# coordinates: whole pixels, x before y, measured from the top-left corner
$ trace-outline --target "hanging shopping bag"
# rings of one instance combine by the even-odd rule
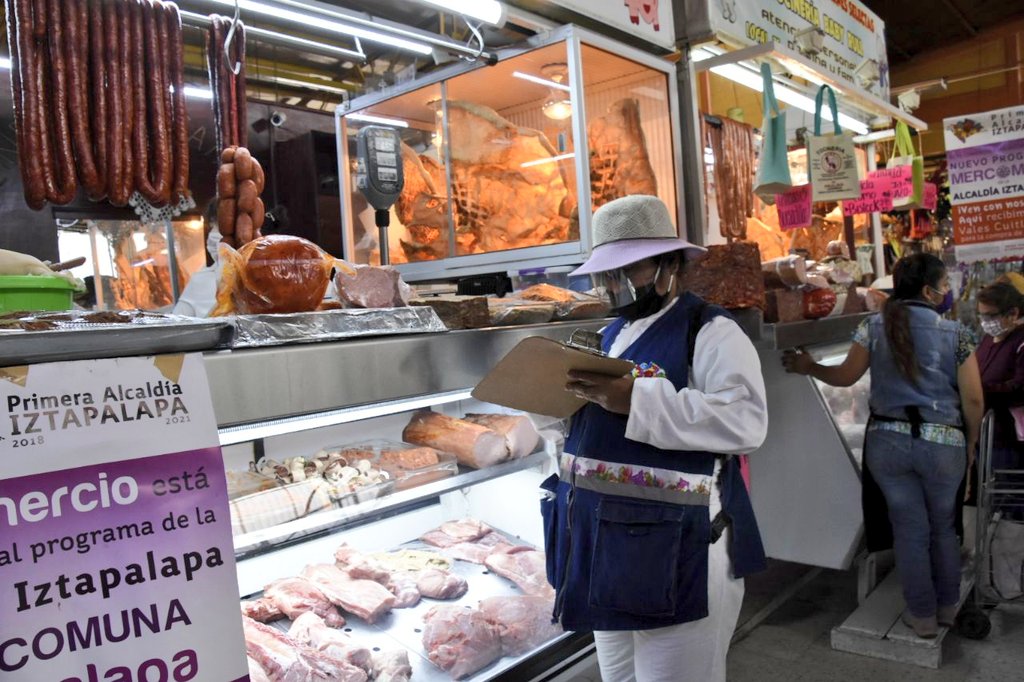
[[[894,210],[899,211],[911,210],[924,207],[925,189],[923,157],[915,153],[909,128],[904,122],[898,121],[895,127],[895,140],[893,157],[889,159],[886,169],[900,169],[902,173],[896,184],[894,195]]]
[[[852,136],[843,133],[838,122],[838,113],[834,91],[828,86],[823,84],[817,94],[814,120],[815,134],[808,138],[808,166],[812,188],[812,198],[814,202],[860,198],[860,180]],[[823,99],[828,94],[834,130],[832,135],[821,135],[821,114]]]
[[[762,62],[761,69],[763,84],[763,108],[762,141],[758,162],[754,192],[766,203],[771,204],[775,202],[775,195],[786,192],[792,185],[787,154],[786,112],[780,110],[774,92],[770,65]]]

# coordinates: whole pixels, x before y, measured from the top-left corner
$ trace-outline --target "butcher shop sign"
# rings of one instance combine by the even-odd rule
[[[9,682],[228,682],[248,680],[238,603],[238,593],[223,465],[202,356],[193,354],[55,363],[0,369],[0,596],[0,679]]]
[[[669,0],[543,0],[538,4],[564,8],[591,19],[595,19],[607,25],[646,40],[651,43],[671,50],[675,48],[675,36],[673,14],[673,3]]]

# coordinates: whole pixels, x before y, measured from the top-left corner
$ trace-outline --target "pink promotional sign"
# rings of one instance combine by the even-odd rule
[[[934,211],[937,209],[938,191],[937,184],[925,182],[922,203],[922,208],[926,209],[930,211]]]
[[[6,682],[191,682],[237,682],[248,680],[224,468],[201,354],[53,363],[0,369],[0,522],[0,678]]]
[[[812,186],[808,184],[795,187],[782,194],[775,195],[780,227],[783,231],[808,227],[812,224]]]
[[[891,183],[892,191],[892,199],[898,199],[908,197],[912,195],[914,191],[913,182],[913,168],[909,165],[904,165],[884,169],[880,169],[869,173],[869,177],[878,178],[885,178]]]
[[[867,179],[861,181],[861,198],[856,200],[847,200],[842,202],[843,216],[850,216],[858,214],[893,211],[893,183],[889,177],[869,173]]]

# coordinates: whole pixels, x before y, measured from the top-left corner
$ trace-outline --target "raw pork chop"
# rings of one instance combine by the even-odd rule
[[[456,680],[475,673],[501,657],[501,641],[497,630],[488,623],[480,611],[456,606],[445,605],[432,607],[424,617],[423,645],[431,662],[446,671]]]
[[[421,595],[416,585],[415,577],[407,575],[405,571],[395,571],[371,556],[362,553],[344,544],[335,551],[336,565],[351,578],[356,579],[371,580],[387,588],[396,598],[393,608],[410,608],[416,606],[421,599]]]
[[[480,602],[480,608],[487,621],[497,628],[505,655],[516,656],[526,653],[563,632],[559,625],[551,623],[551,616],[553,609],[553,602],[545,598],[528,595],[521,596],[498,596],[486,598]]]
[[[332,682],[344,679],[343,672],[328,658],[304,646],[297,643],[280,631],[243,616],[243,626],[247,654],[259,664],[272,682]]]
[[[444,548],[463,542],[473,542],[492,532],[490,527],[474,519],[467,518],[459,521],[451,521],[444,523],[438,528],[423,535],[420,539],[433,546]]]
[[[424,597],[442,600],[457,599],[463,596],[468,590],[468,585],[465,579],[448,571],[434,568],[428,568],[420,572],[416,580],[416,584],[419,591]]]
[[[309,646],[335,660],[342,661],[361,669],[368,675],[372,673],[372,654],[370,650],[342,631],[328,627],[321,618],[312,613],[307,613],[294,620],[287,634],[295,641]]]
[[[478,564],[483,564],[487,556],[495,552],[507,552],[512,550],[516,547],[510,543],[500,534],[496,532],[490,532],[478,540],[471,542],[461,542],[445,548],[444,553],[452,558]]]
[[[368,580],[355,580],[334,565],[328,564],[314,564],[305,567],[302,572],[303,576],[318,586],[332,603],[370,623],[374,622],[391,610],[395,603],[395,598],[388,590],[378,583]]]
[[[413,673],[408,656],[408,652],[402,649],[396,649],[373,654],[373,681],[378,682],[408,682]]]
[[[265,598],[271,600],[276,607],[289,618],[293,620],[303,613],[312,612],[322,617],[330,627],[342,627],[345,623],[344,619],[319,586],[304,578],[296,577],[291,577],[275,581],[267,585],[264,589]]]
[[[511,580],[522,589],[524,593],[553,600],[555,595],[554,590],[547,581],[545,556],[543,552],[525,547],[520,547],[509,551],[492,553],[485,559],[484,564],[497,574]]]
[[[241,609],[243,614],[259,622],[265,623],[284,618],[285,616],[273,601],[265,597],[261,597],[254,600],[241,602]]]

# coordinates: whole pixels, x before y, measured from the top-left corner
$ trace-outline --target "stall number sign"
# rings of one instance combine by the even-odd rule
[[[248,680],[223,464],[202,357],[193,354],[56,363],[0,369],[0,638],[0,678],[6,682],[228,682]]]
[[[786,46],[792,50],[798,50],[796,33],[815,26],[824,32],[824,46],[818,54],[807,56],[820,70],[846,82],[851,87],[868,92],[886,101],[889,96],[889,81],[884,22],[858,0],[701,0],[709,3],[710,23],[713,31],[730,36],[734,40],[745,45],[763,44],[772,42]],[[877,63],[879,80],[865,88],[857,76],[857,68],[870,59]]]
[[[954,239],[957,259],[966,262],[1003,258],[1024,258],[1024,106],[1018,106],[944,120],[944,133],[950,184],[950,201],[953,209]]]

